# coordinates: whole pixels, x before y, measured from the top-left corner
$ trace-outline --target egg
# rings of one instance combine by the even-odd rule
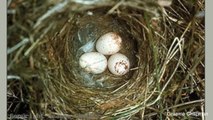
[[[79,59],[79,64],[81,68],[82,68],[86,71],[90,73],[97,74],[99,74],[105,71],[107,67],[107,61],[106,57],[102,54],[97,52],[87,52],[89,53],[84,53]]]
[[[101,53],[105,55],[111,55],[117,53],[121,48],[122,39],[121,38],[117,33],[113,32],[108,32],[110,33],[107,33],[103,35],[97,40],[96,45],[96,50]]]
[[[111,56],[110,57],[108,60],[108,68],[109,70],[112,74],[121,76],[124,75],[129,71],[130,67],[130,62],[128,58],[124,55],[120,53],[117,53]]]

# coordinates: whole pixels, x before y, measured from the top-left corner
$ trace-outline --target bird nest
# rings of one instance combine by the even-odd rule
[[[9,96],[17,90],[22,92],[15,92],[16,98],[21,98],[26,110],[24,113],[39,119],[39,114],[46,118],[55,118],[68,119],[72,118],[83,119],[134,119],[163,118],[172,117],[179,118],[184,116],[168,116],[172,112],[185,112],[190,110],[193,104],[193,111],[203,112],[201,106],[204,96],[204,28],[203,17],[196,14],[203,10],[204,4],[202,0],[196,3],[181,1],[175,1],[170,5],[169,1],[160,2],[126,1],[123,0],[118,2],[108,2],[100,4],[88,5],[83,5],[71,2],[63,3],[58,3],[63,7],[55,13],[53,9],[61,6],[58,5],[47,11],[44,6],[38,7],[39,3],[34,3],[38,10],[31,10],[39,14],[32,17],[30,13],[25,15],[28,20],[21,19],[19,15],[24,14],[19,11],[24,10],[23,5],[28,6],[27,2],[22,4],[16,3],[18,12],[16,17],[17,21],[11,21],[11,26],[15,25],[17,27],[11,27],[11,31],[8,35],[10,40],[12,34],[18,36],[14,31],[22,29],[19,33],[25,36],[29,35],[29,44],[25,45],[14,52],[9,53],[8,62],[8,74],[15,74],[19,76],[18,78],[12,78],[8,83],[8,100],[13,103],[15,100],[14,96]],[[107,70],[103,73],[95,75],[83,71],[78,65],[79,57],[84,53],[90,51],[99,37],[108,32],[115,32],[120,35],[123,41],[121,50],[120,52],[126,55],[130,60],[131,67],[129,73],[123,76],[117,76],[112,74]],[[17,113],[22,110],[20,106],[15,112],[14,107],[8,108],[9,113]],[[45,2],[47,6],[52,6],[56,3],[51,3]],[[12,41],[9,41],[8,47],[14,45]],[[18,105],[7,103],[12,106]],[[23,26],[18,25],[23,22]],[[69,5],[73,8],[68,7]]]

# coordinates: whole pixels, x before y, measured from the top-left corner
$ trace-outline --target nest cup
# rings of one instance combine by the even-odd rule
[[[107,14],[111,7],[98,8],[86,10],[71,17],[62,28],[46,45],[49,46],[47,53],[49,64],[52,68],[56,68],[51,71],[51,73],[45,73],[45,78],[46,80],[44,84],[48,92],[44,92],[45,96],[48,96],[52,101],[48,103],[55,107],[54,111],[61,112],[59,111],[69,114],[73,117],[80,114],[93,116],[95,119],[114,118],[118,118],[123,117],[137,113],[141,108],[133,111],[128,108],[132,106],[136,107],[143,102],[146,90],[155,88],[153,81],[149,82],[149,86],[147,86],[148,83],[146,79],[152,76],[152,72],[154,72],[154,62],[151,56],[153,56],[150,43],[144,35],[145,29],[139,24],[138,19],[143,20],[143,11],[139,10],[123,8],[125,14]],[[100,36],[109,32],[114,32],[121,36],[122,40],[122,49],[118,52],[125,54],[130,60],[130,70],[125,76],[118,76],[111,74],[107,69],[104,73],[95,75],[88,73],[81,69],[78,62],[81,55],[86,52],[95,51],[95,43]],[[128,16],[132,13],[140,13],[142,16]],[[92,12],[94,15],[87,15],[88,11]]]
[[[122,42],[121,49],[119,52],[124,54],[129,58],[131,62],[131,66],[129,67],[133,68],[136,67],[137,61],[136,55],[137,51],[137,42],[129,33],[125,33],[127,29],[125,25],[120,23],[118,18],[117,20],[115,16],[105,15],[107,16],[86,16],[88,15],[80,17],[77,21],[78,21],[77,26],[77,33],[74,33],[74,37],[72,37],[69,41],[71,48],[71,53],[72,55],[70,59],[71,59],[75,58],[71,68],[75,68],[72,70],[76,76],[76,80],[77,79],[87,86],[95,88],[106,88],[110,89],[115,88],[121,84],[122,84],[128,80],[132,77],[134,71],[131,71],[127,74],[123,76],[118,76],[111,74],[107,69],[104,73],[96,75],[85,72],[83,69],[78,69],[80,68],[79,64],[78,66],[79,58],[82,54],[87,52],[96,51],[95,46],[96,42],[100,36],[106,33],[110,32],[114,32],[122,37]],[[111,57],[108,54],[107,58]]]

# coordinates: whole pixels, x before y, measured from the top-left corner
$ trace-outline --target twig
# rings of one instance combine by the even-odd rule
[[[118,7],[124,3],[124,0],[122,0],[119,2],[106,13],[109,14],[110,14],[114,12]]]
[[[111,92],[113,94],[120,90],[121,89],[129,83],[129,81],[127,82],[120,87],[115,90]]]
[[[33,119],[38,120],[37,116],[34,112],[30,106],[30,112],[32,113],[33,117]]]
[[[49,10],[37,20],[36,24],[33,26],[34,29],[40,25],[42,22],[43,24],[43,21],[55,13],[58,12],[62,11],[65,6],[67,5],[68,1],[69,0],[64,0],[64,2],[57,4],[56,3],[56,7],[55,5],[52,9]]]
[[[190,15],[191,14],[184,5],[180,0],[178,0],[178,1],[185,11]]]
[[[16,50],[20,47],[24,45],[29,42],[29,39],[28,38],[24,38],[23,40],[11,48],[8,48],[7,53],[8,54],[10,54]]]
[[[204,120],[205,119],[204,114],[204,104],[201,104],[202,117],[202,120]]]
[[[157,3],[161,6],[165,7],[166,6],[167,7],[171,5],[172,4],[172,0],[158,0]]]
[[[7,80],[16,79],[16,80],[20,80],[22,78],[16,75],[8,75],[7,78]]]
[[[172,79],[176,71],[180,64],[182,59],[183,49],[182,50],[184,43],[184,41],[181,37],[180,41],[178,38],[175,38],[174,41],[171,46],[169,50],[164,64],[160,73],[161,73],[161,74],[160,78],[158,82],[161,80],[164,74],[166,67],[166,65],[170,62],[167,60],[171,60],[172,58],[170,57],[174,57],[174,52],[173,54],[174,49],[175,49],[176,49],[176,45],[173,49],[173,44],[177,41],[178,41],[178,45],[180,54],[180,57],[176,66],[173,72],[166,83],[165,84],[162,89],[158,96],[152,103],[148,104],[149,106],[155,104],[160,98],[166,88]],[[178,51],[175,51],[175,52],[176,53]],[[170,52],[171,50],[172,52]]]
[[[122,4],[125,6],[127,6],[139,9],[140,10],[142,10],[152,14],[155,16],[159,16],[159,14],[157,10],[158,9],[151,9],[150,7],[146,7],[146,3],[142,1],[135,0],[134,2],[132,1],[127,1]],[[142,3],[144,6],[141,6]]]
[[[41,36],[39,37],[37,41],[33,43],[31,47],[29,48],[28,49],[24,54],[24,56],[28,56],[29,54],[32,50],[33,49],[34,49],[39,42],[46,34],[50,29],[52,26],[52,25],[51,23],[47,29],[45,29],[45,30]]]
[[[105,2],[102,0],[71,0],[77,3],[88,5],[93,4],[97,4],[97,2]]]
[[[166,108],[162,111],[166,111],[166,110],[175,108],[187,105],[198,103],[204,102],[204,99],[199,99],[201,100],[197,100],[184,103],[172,106],[173,107]]]

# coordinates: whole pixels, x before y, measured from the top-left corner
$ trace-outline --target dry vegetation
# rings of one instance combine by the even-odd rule
[[[205,47],[204,0],[165,0],[101,0],[95,4],[84,5],[68,0],[8,0],[8,20],[7,43],[8,47],[7,60],[8,77],[7,86],[7,97],[8,119],[12,119],[10,115],[27,115],[27,119],[89,119],[148,119],[146,120],[158,119],[162,120],[167,119],[205,119],[204,109],[205,101],[205,75],[204,71],[205,67]],[[95,84],[85,83],[77,63],[78,56],[80,47],[87,42],[87,39],[96,39],[103,33],[110,30],[117,31],[125,38],[131,42],[126,45],[133,45],[127,54],[133,54],[131,50],[135,51],[134,66],[131,70],[130,74],[119,78],[111,75],[107,72],[101,75],[90,76]],[[84,24],[89,24],[93,20],[98,32],[91,28],[86,28]],[[79,42],[78,32],[85,41]],[[106,82],[100,82],[100,76]],[[181,113],[178,115],[172,115],[172,113]]]

